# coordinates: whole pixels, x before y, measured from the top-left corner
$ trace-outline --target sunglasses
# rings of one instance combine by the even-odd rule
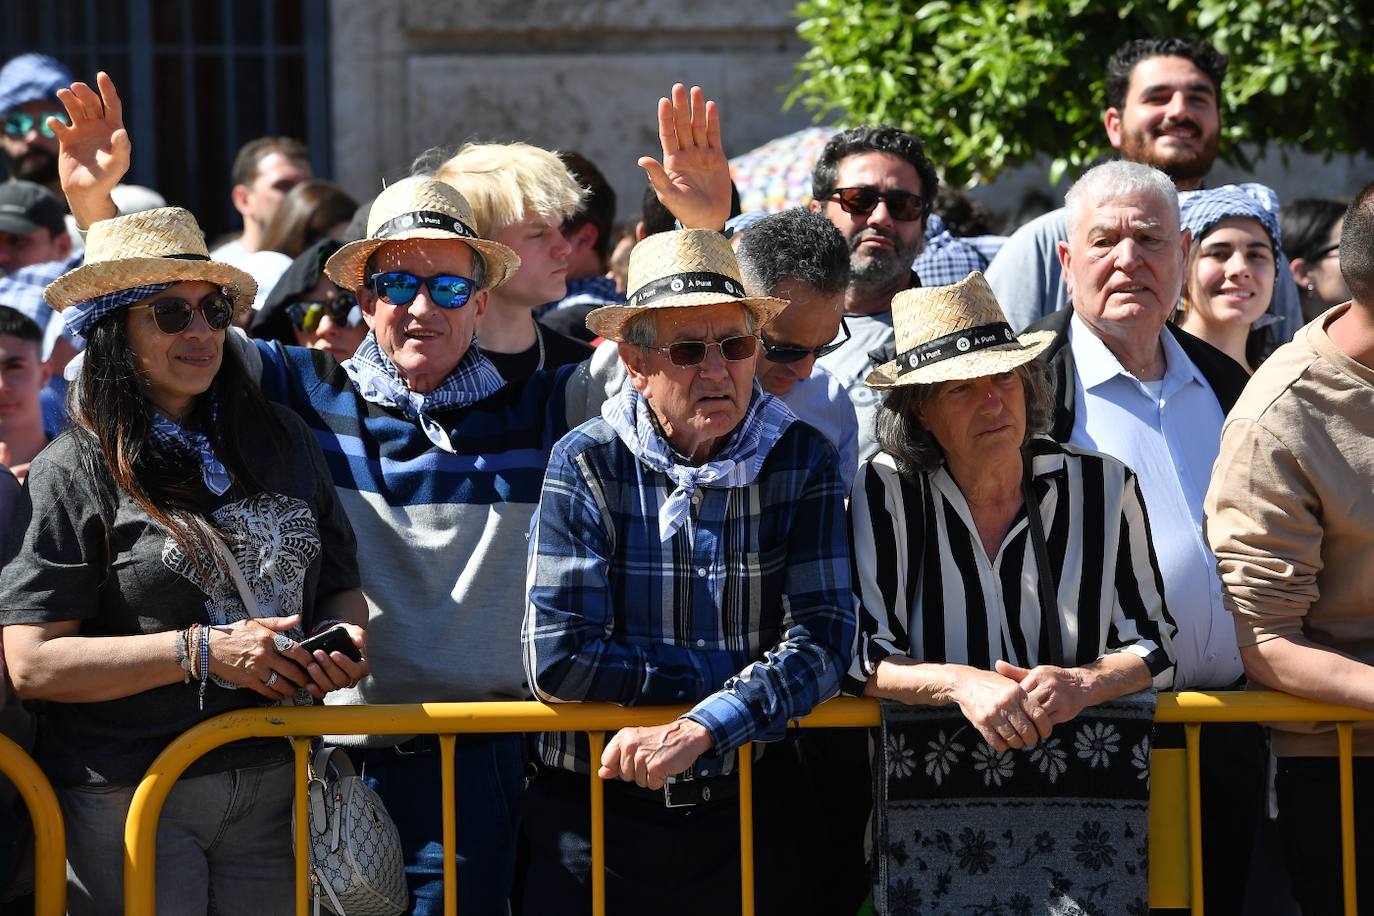
[[[824,199],[837,201],[845,212],[857,215],[866,215],[871,213],[880,201],[886,204],[889,212],[893,219],[901,221],[918,221],[926,211],[926,200],[919,195],[901,190],[880,191],[876,188],[865,186],[833,189]]]
[[[42,136],[51,139],[55,137],[55,132],[48,127],[47,120],[52,116],[64,124],[70,124],[67,115],[61,111],[52,111],[40,113],[36,116],[22,111],[12,111],[5,117],[5,133],[11,136],[23,136],[36,127]]]
[[[437,306],[447,309],[457,309],[466,304],[477,287],[472,279],[456,275],[440,274],[426,277],[403,271],[389,271],[372,274],[368,279],[371,289],[377,297],[393,305],[400,306],[409,305],[415,298],[422,286],[428,288],[430,300]]]
[[[1334,253],[1338,255],[1340,243],[1325,246],[1315,251],[1308,260],[1314,263],[1325,259],[1329,257]]]
[[[316,331],[324,317],[328,315],[335,324],[355,327],[361,323],[361,313],[354,310],[358,308],[356,298],[350,293],[341,291],[334,300],[312,301],[300,300],[286,306],[286,313],[296,330],[312,333]]]
[[[719,341],[680,341],[665,347],[652,347],[651,349],[666,353],[673,364],[680,367],[692,367],[703,363],[710,348],[718,347],[723,358],[728,361],[738,361],[747,359],[754,355],[759,338],[751,335],[739,335],[725,338]]]
[[[160,299],[145,304],[132,306],[133,309],[151,308],[156,326],[163,334],[174,335],[182,333],[190,326],[194,312],[198,310],[202,313],[209,328],[213,331],[223,331],[231,324],[234,312],[233,301],[224,293],[211,293],[194,305],[184,299],[172,297]]]
[[[813,356],[818,359],[839,349],[851,338],[851,332],[843,318],[841,318],[841,330],[844,336],[836,341],[814,348],[808,348],[786,345],[774,345],[769,343],[765,337],[762,341],[765,358],[774,363],[783,364],[796,362],[808,356]]]

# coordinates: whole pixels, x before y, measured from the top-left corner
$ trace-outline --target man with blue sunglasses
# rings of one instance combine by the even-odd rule
[[[526,540],[552,444],[569,429],[562,411],[566,373],[538,373],[524,382],[506,382],[475,345],[475,329],[491,291],[509,280],[521,262],[509,247],[479,236],[467,200],[449,184],[413,177],[390,185],[373,202],[366,236],[330,255],[324,271],[336,285],[355,294],[369,329],[353,358],[341,362],[326,352],[238,338],[230,345],[268,397],[291,406],[311,428],[324,453],[325,466],[357,537],[363,588],[373,626],[369,641],[370,675],[334,700],[351,704],[525,699],[518,630],[524,604]],[[522,792],[524,753],[520,735],[460,735],[456,746],[458,903],[462,913],[506,914],[514,867],[516,807]],[[357,739],[354,763],[383,798],[400,831],[414,913],[442,913],[444,857],[439,745],[431,736]],[[109,187],[127,170],[130,145],[123,140],[118,96],[108,76],[100,74],[97,88],[74,86],[73,126],[58,131],[73,166],[66,189],[75,214],[84,225],[115,215]]]
[[[73,83],[72,73],[60,62],[45,55],[30,53],[12,58],[0,71],[0,112],[5,120],[0,141],[13,177],[41,184],[60,195],[57,164],[58,141],[46,122],[50,116],[65,122],[66,116],[62,105],[57,101],[56,91]]]

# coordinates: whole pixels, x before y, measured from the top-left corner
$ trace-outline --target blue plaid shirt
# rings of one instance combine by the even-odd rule
[[[985,272],[990,262],[978,249],[951,234],[947,229],[938,214],[932,213],[928,216],[925,234],[925,247],[912,266],[920,278],[922,287],[953,285],[965,279],[971,271]]]
[[[62,324],[44,298],[46,287],[61,276],[80,265],[83,259],[83,253],[77,253],[65,260],[51,261],[26,266],[6,275],[0,276],[0,304],[18,310],[36,322],[45,333],[45,359],[52,343],[63,331]]]
[[[696,703],[689,717],[710,731],[715,748],[694,764],[694,778],[732,772],[737,748],[746,742],[782,739],[787,723],[836,693],[853,651],[855,624],[842,486],[835,449],[810,426],[795,421],[777,438],[752,485],[700,488],[688,522],[667,541],[660,540],[658,513],[677,485],[639,460],[604,419],[597,417],[568,434],[553,449],[533,529],[528,568],[529,597],[522,637],[526,673],[535,695],[544,702],[608,702],[628,706]],[[589,745],[581,733],[547,733],[538,737],[538,752],[546,765],[588,773]]]

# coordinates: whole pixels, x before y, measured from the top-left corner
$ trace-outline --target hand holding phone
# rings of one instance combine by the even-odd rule
[[[361,653],[350,637],[347,630],[342,625],[336,625],[323,632],[309,638],[299,643],[299,647],[312,654],[317,650],[324,650],[326,654],[336,651],[355,662],[359,662],[363,659]]]

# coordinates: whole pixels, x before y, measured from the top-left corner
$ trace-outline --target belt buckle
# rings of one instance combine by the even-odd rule
[[[691,807],[703,802],[710,802],[710,787],[698,787],[694,781],[689,780],[680,782],[666,782],[663,788],[665,808],[676,808]]]

